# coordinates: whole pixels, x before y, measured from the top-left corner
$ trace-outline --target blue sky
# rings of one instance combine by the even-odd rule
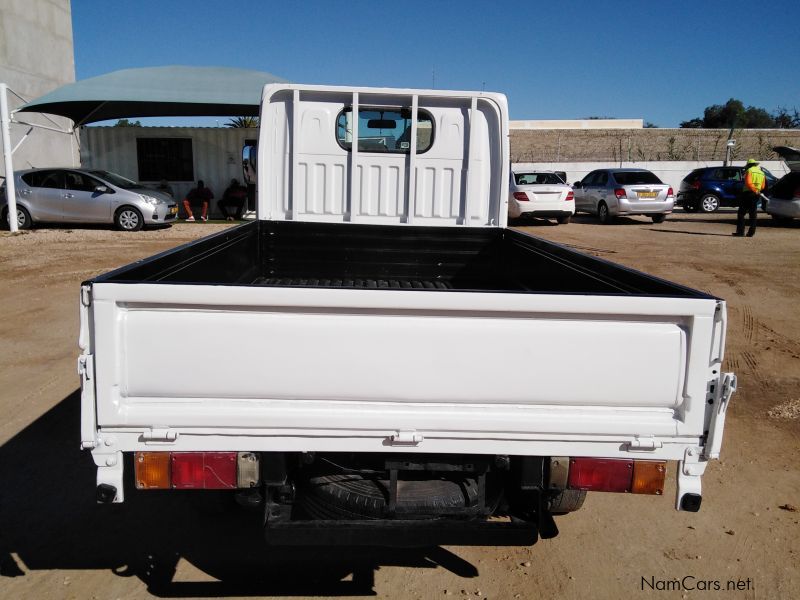
[[[141,0],[122,2],[72,0],[76,74],[78,80],[123,68],[176,64],[230,66],[267,71],[292,81],[306,83],[460,89],[483,89],[507,94],[512,119],[562,119],[598,116],[645,119],[665,128],[699,115],[709,104],[720,104],[733,97],[771,111],[780,106],[800,109],[800,78],[797,73],[796,23],[800,14],[798,0],[753,3],[733,0],[603,2],[577,1],[542,2],[438,1],[284,1]]]

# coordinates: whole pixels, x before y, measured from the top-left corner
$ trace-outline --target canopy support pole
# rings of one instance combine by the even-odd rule
[[[12,158],[11,143],[9,127],[10,119],[8,107],[8,86],[4,83],[0,83],[0,132],[2,135],[2,144],[4,160],[7,207],[9,227],[12,234],[18,233],[15,181]]]

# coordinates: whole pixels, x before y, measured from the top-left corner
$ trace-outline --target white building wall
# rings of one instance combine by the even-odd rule
[[[71,9],[70,0],[0,0],[0,82],[5,83],[27,102],[43,95],[58,87],[75,81]],[[77,166],[79,158],[77,137],[35,128],[13,156],[15,170],[36,167],[61,166]],[[53,121],[37,113],[22,113],[17,117],[28,122],[51,126],[55,124],[62,129],[69,129],[72,122],[64,118],[51,117]],[[13,149],[30,128],[13,122],[11,126],[11,144]],[[23,104],[22,100],[9,93],[9,107],[11,111]],[[5,175],[4,166],[0,160],[0,175]]]
[[[246,139],[257,139],[258,130],[245,128],[147,127],[83,127],[82,132],[81,163],[83,168],[109,170],[136,181],[140,181],[137,157],[137,138],[189,138],[193,140],[192,146],[194,181],[169,181],[177,200],[182,200],[198,179],[202,179],[214,194],[215,200],[211,206],[212,214],[218,214],[215,201],[220,199],[231,179],[235,178],[242,182],[241,152]],[[159,183],[156,181],[143,181],[143,183]]]

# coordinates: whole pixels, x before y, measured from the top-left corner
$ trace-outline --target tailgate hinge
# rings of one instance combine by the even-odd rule
[[[630,452],[645,452],[654,451],[663,447],[663,443],[652,436],[635,436],[633,441],[628,442],[627,450]]]
[[[730,398],[737,388],[737,379],[734,373],[729,372],[727,373],[722,373],[714,395],[711,415],[708,433],[704,450],[704,455],[706,459],[718,459],[720,453],[724,428],[725,417]]]
[[[152,428],[142,432],[141,438],[145,443],[160,444],[171,444],[176,442],[179,436],[179,432],[177,430],[166,428]]]
[[[95,404],[94,359],[93,354],[81,354],[78,360],[78,372],[80,377],[81,389],[81,399],[80,404],[81,422],[80,426],[81,436],[81,449],[93,449],[97,446],[96,409]]]
[[[424,440],[423,436],[415,431],[411,430],[404,431],[399,431],[391,436],[389,441],[392,446],[416,446]]]

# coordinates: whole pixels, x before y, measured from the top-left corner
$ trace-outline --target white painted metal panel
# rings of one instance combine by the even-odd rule
[[[263,99],[260,137],[262,148],[259,158],[259,216],[264,219],[397,224],[492,226],[504,224],[506,210],[508,155],[506,100],[502,95],[479,92],[446,92],[434,90],[404,90],[373,88],[342,88],[326,86],[281,85],[266,86]],[[336,137],[337,118],[343,109],[355,106],[409,107],[415,102],[433,118],[433,142],[431,148],[421,153],[404,154],[358,150],[350,152],[338,143]]]
[[[117,430],[158,425],[235,437],[248,427],[253,440],[263,435],[273,440],[272,449],[283,448],[295,435],[316,437],[315,449],[330,448],[330,439],[341,439],[340,449],[357,450],[350,442],[367,435],[378,451],[382,440],[394,430],[413,429],[449,445],[462,438],[463,451],[475,452],[474,434],[489,440],[562,442],[567,439],[623,442],[637,435],[682,436],[691,444],[704,432],[707,383],[722,357],[709,352],[719,328],[714,300],[564,296],[261,288],[214,286],[95,284],[92,309],[95,328],[97,415],[100,428]]]

